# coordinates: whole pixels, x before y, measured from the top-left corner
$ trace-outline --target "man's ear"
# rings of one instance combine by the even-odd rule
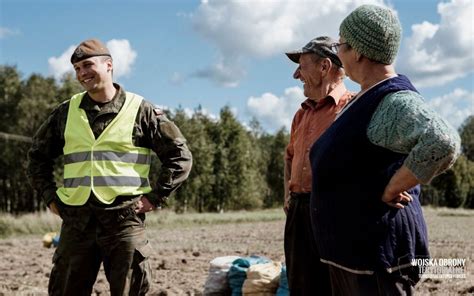
[[[109,72],[113,70],[113,64],[112,59],[108,59],[106,60],[107,66],[107,71]]]
[[[325,58],[321,61],[320,65],[322,73],[326,74],[330,71],[332,64],[331,60],[329,58]]]

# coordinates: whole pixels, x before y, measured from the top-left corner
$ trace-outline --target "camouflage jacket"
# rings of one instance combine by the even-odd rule
[[[168,119],[162,111],[156,108],[149,102],[143,100],[139,108],[135,123],[133,134],[133,141],[136,146],[148,148],[154,151],[160,160],[161,166],[156,185],[151,195],[146,195],[154,205],[160,205],[162,201],[181,185],[188,176],[192,165],[192,156],[185,139],[176,125]],[[41,126],[34,137],[32,146],[28,153],[29,161],[27,173],[31,184],[36,191],[40,194],[47,205],[53,201],[60,203],[59,198],[56,193],[57,186],[53,175],[55,159],[63,154],[63,148],[65,144],[64,135],[69,105],[69,99],[54,109],[48,118]],[[118,113],[125,101],[125,91],[118,84],[114,84],[118,91],[112,101],[105,103],[98,103],[91,99],[88,93],[84,96],[80,106],[86,112],[91,129],[97,138]],[[120,207],[121,203],[130,202],[130,198],[117,198],[111,207]],[[99,203],[92,194],[90,200]]]

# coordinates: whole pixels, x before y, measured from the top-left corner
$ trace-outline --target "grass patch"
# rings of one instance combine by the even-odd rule
[[[424,210],[428,212],[432,212],[434,214],[438,216],[445,217],[474,217],[474,210],[470,209],[462,209],[464,208],[459,209],[455,209],[443,207],[438,208],[430,207],[425,207]]]
[[[178,214],[171,211],[163,210],[165,211],[158,211],[147,215],[146,222],[149,227],[164,226],[172,228],[182,226],[197,226],[201,225],[224,224],[247,223],[256,222],[276,221],[286,219],[282,209],[278,208],[277,209],[273,209],[253,211],[242,211],[222,213],[196,213]]]
[[[283,220],[285,216],[282,209],[273,209],[253,211],[244,211],[221,213],[197,213],[177,214],[168,210],[162,210],[147,214],[146,221],[147,226],[152,228],[159,227],[165,227],[172,228],[184,226],[193,226],[219,224],[261,222]],[[0,239],[17,235],[40,234],[42,235],[48,232],[59,231],[61,224],[61,219],[49,212],[38,213],[15,216],[8,214],[0,214]]]
[[[194,213],[178,214],[169,210],[161,210],[147,214],[146,223],[149,228],[163,227],[171,229],[184,226],[188,227],[219,224],[232,224],[275,221],[284,220],[285,216],[281,208],[251,211],[241,211],[221,213]],[[0,238],[4,238],[19,235],[40,234],[42,235],[47,232],[59,231],[61,223],[61,219],[49,212],[38,213],[15,216],[8,214],[0,214]],[[471,227],[473,222],[474,210],[464,209],[434,208],[432,207],[423,207],[424,215],[429,226],[429,231],[437,233],[431,237],[437,237],[442,230],[446,228],[446,232],[452,236],[456,233],[455,229],[463,228],[468,226]],[[460,225],[448,227],[448,222],[454,219],[453,223],[463,221]]]
[[[0,214],[0,238],[3,238],[17,235],[30,234],[43,234],[47,232],[56,231],[60,229],[61,222],[60,218],[48,212],[42,212],[38,213],[30,214],[25,214],[20,216],[16,216],[8,214]]]

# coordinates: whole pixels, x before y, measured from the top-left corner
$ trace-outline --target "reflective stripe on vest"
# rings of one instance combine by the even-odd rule
[[[93,160],[99,160],[120,161],[120,162],[133,163],[148,164],[152,161],[150,155],[146,155],[133,153],[122,153],[111,151],[95,151],[93,155]],[[76,153],[72,153],[64,156],[64,163],[67,164],[79,162],[87,161],[91,159],[91,152],[78,152]]]
[[[63,203],[70,205],[81,205],[85,204],[92,192],[103,204],[111,204],[118,195],[138,195],[148,193],[151,189],[148,177],[151,160],[150,149],[134,146],[132,138],[133,130],[138,110],[143,98],[137,95],[127,92],[125,101],[120,111],[96,140],[90,126],[85,111],[79,107],[85,93],[77,94],[71,98],[68,112],[68,116],[64,133],[65,145],[63,149],[64,157],[64,185],[57,190],[58,195]]]
[[[95,176],[93,180],[94,180],[94,186],[135,186],[144,187],[149,186],[149,180],[145,178],[117,176],[113,177],[101,177]],[[64,188],[76,188],[80,186],[91,186],[91,178],[88,176],[78,178],[72,178],[64,179]]]

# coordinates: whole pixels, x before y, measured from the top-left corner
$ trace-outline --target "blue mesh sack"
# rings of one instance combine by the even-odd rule
[[[289,295],[288,278],[287,280],[286,266],[283,265],[281,270],[280,281],[279,287],[276,293],[276,296],[287,296]]]
[[[257,256],[251,255],[253,256],[240,258],[233,261],[232,265],[228,273],[228,282],[230,287],[232,291],[232,296],[238,296],[242,295],[242,287],[245,280],[247,276],[246,274],[247,270],[251,265],[271,262],[268,258]]]

